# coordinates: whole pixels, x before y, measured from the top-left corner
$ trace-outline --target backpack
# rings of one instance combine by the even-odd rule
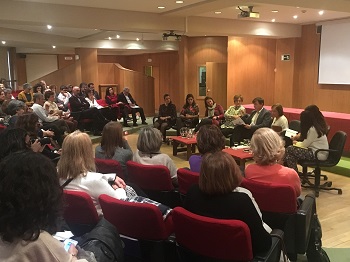
[[[78,238],[77,239],[80,247],[87,251],[91,251],[95,256],[97,262],[124,262],[123,243],[114,225],[113,225],[105,219],[103,217],[96,226],[89,232]]]

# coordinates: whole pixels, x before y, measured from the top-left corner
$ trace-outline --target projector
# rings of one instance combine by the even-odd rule
[[[170,30],[169,33],[163,33],[162,38],[163,41],[167,41],[169,37],[171,37],[175,39],[177,41],[181,41],[181,35],[176,34],[174,31],[175,30]]]
[[[238,14],[238,18],[259,18],[260,16],[261,15],[257,12],[253,12],[253,6],[248,6],[249,10],[250,11],[246,11],[240,8],[242,7],[238,6],[238,9],[242,11],[240,12],[242,13]]]

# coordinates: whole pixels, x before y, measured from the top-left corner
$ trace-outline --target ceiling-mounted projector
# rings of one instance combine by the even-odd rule
[[[259,18],[260,16],[261,15],[257,12],[253,12],[253,6],[248,6],[249,11],[243,10],[239,5],[238,8],[241,12],[242,13],[238,14],[238,18]]]
[[[175,30],[170,30],[169,33],[163,33],[162,37],[163,41],[167,41],[169,37],[171,37],[175,38],[176,41],[181,41],[181,35],[176,34],[174,31]]]

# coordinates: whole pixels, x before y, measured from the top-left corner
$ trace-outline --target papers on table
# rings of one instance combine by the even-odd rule
[[[296,135],[298,132],[294,130],[290,129],[286,129],[285,132],[285,136],[290,138]]]

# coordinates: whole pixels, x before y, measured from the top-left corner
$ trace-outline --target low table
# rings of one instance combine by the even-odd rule
[[[249,160],[253,159],[253,157],[252,153],[248,152],[244,152],[244,149],[246,148],[240,148],[234,149],[230,148],[226,148],[222,150],[230,155],[238,162],[241,169],[242,170],[246,169],[245,168],[245,164],[247,160]]]
[[[196,137],[189,138],[185,138],[180,136],[173,136],[171,137],[173,144],[173,155],[176,156],[178,152],[182,152],[187,151],[186,161],[187,159],[188,161],[190,157],[194,152],[195,154],[196,144],[197,144]],[[183,144],[187,146],[183,148],[178,148],[179,144]]]

